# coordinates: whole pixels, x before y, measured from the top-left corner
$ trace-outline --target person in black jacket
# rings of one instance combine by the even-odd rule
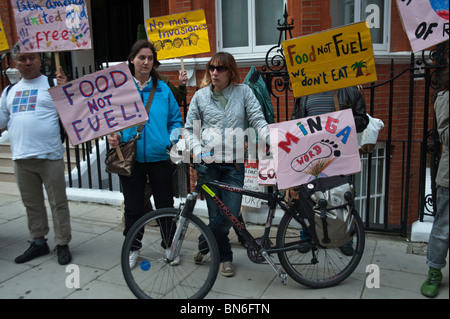
[[[307,117],[336,111],[334,100],[333,91],[327,91],[295,99],[294,111],[293,111],[291,119],[295,119]],[[367,126],[369,122],[369,119],[366,113],[366,105],[363,97],[360,91],[357,87],[352,86],[336,90],[339,104],[339,110],[342,110],[352,108],[354,118],[357,132],[358,133],[362,132]]]
[[[336,96],[339,106],[339,110],[351,108],[353,112],[357,133],[364,131],[370,121],[366,113],[366,108],[365,101],[359,89],[355,86],[336,90],[336,94],[332,91],[323,92],[295,99],[294,110],[291,119],[297,119],[337,111],[337,105],[335,98]],[[339,248],[343,254],[349,256],[353,255],[354,251],[352,246],[352,242],[351,242]],[[300,245],[299,251],[302,253],[307,253],[310,249],[310,244],[306,242]],[[306,239],[310,236],[309,232],[306,230],[300,233],[301,239]]]

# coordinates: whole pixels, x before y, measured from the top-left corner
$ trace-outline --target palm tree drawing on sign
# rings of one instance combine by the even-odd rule
[[[367,70],[366,62],[364,61],[358,61],[360,62],[356,62],[351,66],[354,72],[356,68],[356,77],[363,76],[362,68],[366,68]]]

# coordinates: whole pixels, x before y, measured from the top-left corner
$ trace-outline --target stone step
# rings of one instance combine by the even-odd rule
[[[15,183],[14,168],[14,164],[11,158],[11,151],[9,143],[0,143],[0,181],[4,182]],[[71,146],[71,152],[70,156],[71,168],[72,169],[76,167],[75,152],[74,148]],[[64,156],[66,164],[66,174],[67,172],[67,164],[66,153],[65,151]]]
[[[14,174],[14,170],[13,167],[6,167],[0,166],[0,181],[12,183],[14,183],[16,182]]]

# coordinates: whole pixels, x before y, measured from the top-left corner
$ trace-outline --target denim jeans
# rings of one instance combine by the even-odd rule
[[[206,195],[209,218],[209,227],[213,233],[218,246],[220,258],[220,262],[232,261],[233,257],[228,237],[229,231],[232,226],[230,222],[218,207],[214,203],[209,195]],[[208,165],[208,170],[205,177],[206,181],[219,181],[234,186],[243,187],[244,183],[244,164],[237,164],[238,170],[234,164],[217,164],[215,163]],[[234,216],[239,218],[242,194],[223,191],[221,190],[212,188],[212,190],[220,199]],[[199,250],[205,255],[208,251],[208,250],[202,238],[199,238]]]
[[[437,210],[429,240],[427,252],[427,264],[431,267],[438,269],[445,268],[447,252],[449,248],[449,188],[438,185],[437,188]]]

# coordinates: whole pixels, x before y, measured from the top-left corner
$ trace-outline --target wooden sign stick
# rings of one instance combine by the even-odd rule
[[[60,64],[59,52],[54,52],[55,63],[56,71],[57,72],[59,72]]]
[[[183,58],[180,58],[181,66],[181,72],[183,73],[185,69],[184,64],[184,62]]]

